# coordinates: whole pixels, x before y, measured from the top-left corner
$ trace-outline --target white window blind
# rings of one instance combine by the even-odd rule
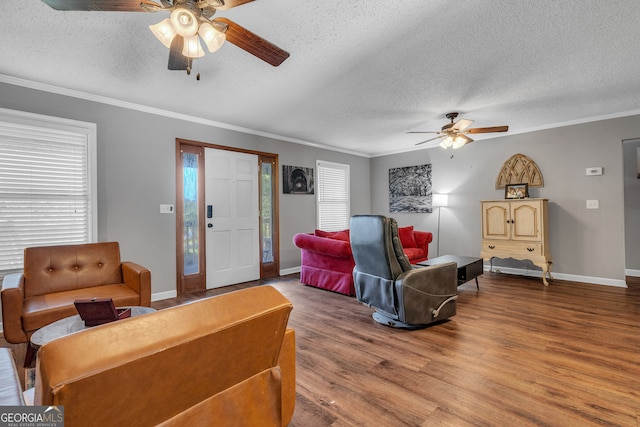
[[[349,165],[328,162],[318,160],[316,164],[316,169],[318,174],[317,183],[317,213],[318,229],[326,231],[337,231],[349,228],[350,210],[350,170]]]
[[[95,125],[0,109],[0,276],[23,268],[23,251],[25,247],[93,242],[95,224],[95,180],[93,174],[95,159]]]

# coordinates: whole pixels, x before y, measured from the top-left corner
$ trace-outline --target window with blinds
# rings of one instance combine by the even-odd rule
[[[328,162],[319,160],[316,162],[317,178],[317,186],[316,184],[317,196],[316,202],[317,208],[317,213],[318,229],[326,231],[337,231],[349,228],[350,212],[350,172],[349,165]]]
[[[8,110],[0,109],[0,276],[23,268],[23,251],[25,247],[83,243],[94,241],[96,225],[95,170],[95,151],[96,129],[95,124],[67,120]]]

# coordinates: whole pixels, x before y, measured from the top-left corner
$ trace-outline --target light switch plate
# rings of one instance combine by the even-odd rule
[[[174,206],[171,204],[161,204],[160,207],[160,213],[174,213]]]
[[[597,200],[587,200],[586,203],[586,208],[589,209],[599,209],[599,201]]]

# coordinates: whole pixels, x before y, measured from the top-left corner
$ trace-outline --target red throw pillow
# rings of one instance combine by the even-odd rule
[[[408,226],[406,227],[399,227],[398,232],[401,243],[404,248],[416,248],[417,244],[414,235],[414,226]]]
[[[349,231],[348,229],[346,230],[338,231],[334,232],[330,232],[321,230],[315,230],[315,235],[319,237],[331,238],[332,239],[345,241],[349,241]]]

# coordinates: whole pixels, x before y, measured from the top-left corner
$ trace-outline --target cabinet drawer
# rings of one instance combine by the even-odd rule
[[[489,253],[493,252],[497,253],[506,254],[512,253],[515,254],[521,254],[542,255],[542,247],[541,243],[534,242],[512,241],[493,241],[483,240],[482,245],[482,251]]]

